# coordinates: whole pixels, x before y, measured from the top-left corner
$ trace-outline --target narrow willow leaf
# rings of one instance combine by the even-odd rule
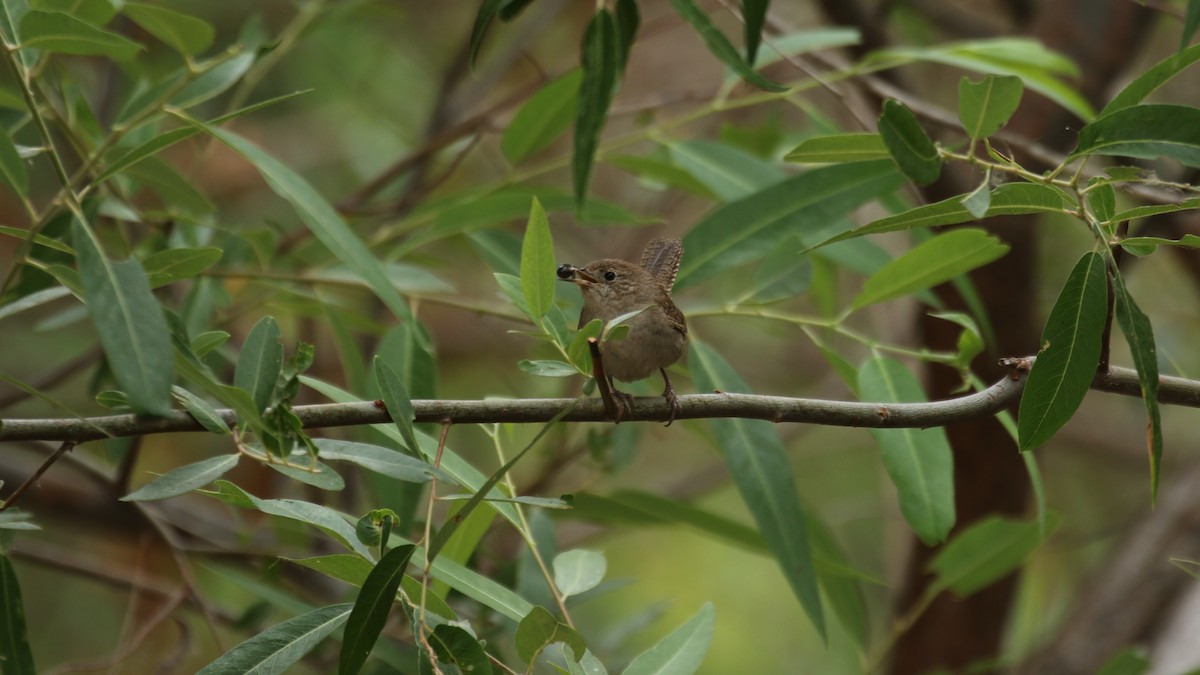
[[[24,607],[19,584],[9,555],[0,555],[0,655],[3,655],[3,675],[37,675],[37,670],[28,640]]]
[[[125,2],[121,11],[142,28],[162,41],[179,53],[190,56],[201,53],[210,47],[214,39],[215,31],[212,25],[202,19],[163,6],[131,2]]]
[[[876,133],[848,133],[835,135],[811,137],[806,139],[784,157],[786,161],[798,163],[838,163],[886,159],[891,156],[880,135]]]
[[[106,258],[90,228],[76,220],[72,224],[73,240],[87,307],[110,365],[121,390],[127,394],[131,406],[139,413],[163,415],[170,411],[170,389],[173,378],[173,354],[170,335],[161,306],[151,292],[145,273],[136,258],[114,263]]]
[[[991,201],[990,176],[986,176],[981,183],[975,190],[961,198],[961,202],[964,208],[976,219],[981,219],[985,217],[991,205]]]
[[[1058,525],[1060,518],[1052,511],[1048,516],[1045,529],[1041,530],[1037,521],[1027,522],[991,516],[976,522],[957,535],[930,561],[929,568],[936,576],[933,587],[951,591],[960,597],[965,597],[989,585],[1020,567]]]
[[[1080,130],[1078,144],[1067,160],[1095,154],[1146,159],[1172,158],[1189,167],[1200,167],[1200,109],[1187,106],[1160,104],[1146,104],[1123,108],[1098,119]]]
[[[760,259],[781,240],[791,235],[798,235],[806,245],[811,246],[818,242],[808,240],[805,236],[850,213],[863,204],[897,189],[904,183],[891,161],[881,160],[823,167],[803,173],[719,207],[703,218],[684,236],[684,249],[688,252],[681,264],[675,288],[682,288],[736,266]]]
[[[354,605],[346,603],[319,608],[276,625],[238,645],[199,671],[198,675],[277,675],[287,672],[325,638],[344,624],[350,616]]]
[[[315,462],[311,465],[305,454],[294,454],[289,458],[290,464],[283,464],[276,462],[267,462],[267,466],[279,473],[299,482],[327,491],[342,491],[346,486],[341,476],[329,467],[319,462]]]
[[[413,544],[395,547],[381,558],[364,582],[346,624],[338,670],[339,675],[355,675],[360,671],[381,633],[396,597],[404,573],[415,550]]]
[[[1111,220],[1118,221],[1141,219],[1152,216],[1188,210],[1200,209],[1200,198],[1193,198],[1184,200],[1171,204],[1155,205],[1136,207],[1116,213]],[[1129,239],[1142,239],[1137,236]]]
[[[519,369],[524,372],[541,377],[568,377],[578,375],[580,371],[570,364],[562,361],[554,360],[523,360],[517,363]]]
[[[428,482],[435,476],[440,476],[450,482],[454,481],[448,476],[440,473],[431,465],[393,449],[364,443],[331,439],[312,439],[322,459],[330,461],[347,461],[387,477],[407,482],[420,483]]]
[[[1200,28],[1200,0],[1189,0],[1188,2],[1181,38],[1180,49],[1185,48],[1195,34],[1197,28]]]
[[[272,190],[290,203],[315,237],[339,259],[364,280],[380,300],[398,317],[407,322],[414,320],[409,307],[385,273],[381,264],[336,211],[313,187],[298,174],[259,148],[237,135],[190,119],[184,119],[187,123],[202,129],[247,159],[258,170]]]
[[[103,30],[65,12],[30,10],[20,21],[21,48],[80,55],[99,55],[122,61],[131,59],[143,49],[142,45],[111,32]]]
[[[769,422],[739,419],[718,419],[710,421],[714,436],[742,498],[807,615],[822,636],[826,633],[825,623],[804,515],[801,509],[790,464],[776,430]],[[745,382],[721,356],[698,340],[690,343],[689,363],[698,390],[748,392]]]
[[[237,486],[225,480],[217,480],[216,491],[204,493],[241,508],[252,508],[266,514],[287,518],[311,525],[331,535],[346,547],[362,557],[370,559],[371,553],[358,539],[354,529],[340,513],[329,508],[313,503],[290,499],[259,499]]]
[[[153,289],[179,280],[196,276],[217,262],[223,255],[222,249],[211,247],[205,248],[171,248],[156,252],[142,259],[141,263]]]
[[[1041,348],[1021,398],[1018,420],[1019,444],[1023,452],[1046,442],[1070,419],[1081,403],[1094,377],[1100,356],[1101,337],[1106,317],[1107,289],[1103,257],[1095,252],[1088,252],[1080,259],[1071,272],[1047,320],[1041,339]]]
[[[493,671],[487,654],[480,642],[464,629],[450,624],[443,624],[437,626],[428,637],[428,641],[435,651],[439,661],[456,666],[460,672],[472,675],[490,675]]]
[[[658,643],[636,657],[624,671],[622,675],[690,675],[698,670],[711,644],[715,629],[715,612],[713,606],[709,601],[694,616]]]
[[[211,433],[224,434],[232,433],[230,428],[214,407],[204,400],[183,388],[175,385],[172,390],[175,397],[184,407],[192,417]]]
[[[1188,248],[1200,248],[1200,236],[1188,234],[1176,240],[1154,237],[1132,237],[1121,240],[1120,245],[1130,252],[1136,255],[1146,255],[1153,252],[1159,245],[1174,246]]]
[[[676,165],[692,175],[711,192],[726,202],[744,197],[783,180],[787,175],[773,164],[736,147],[723,143],[701,140],[695,140],[684,143],[670,143],[669,152]]]
[[[556,265],[552,237],[547,216],[536,196],[533,200],[522,244],[520,274],[523,295],[532,320],[537,324],[549,312],[554,302],[556,281],[555,272]]]
[[[516,165],[551,143],[568,128],[575,117],[578,106],[578,95],[582,79],[582,70],[576,69],[544,86],[525,101],[517,111],[503,133],[500,143],[501,150],[511,164]]]
[[[641,22],[640,11],[636,0],[616,0],[615,15],[618,30],[619,44],[619,50],[618,73],[625,73],[631,51]]]
[[[582,638],[574,629],[556,620],[549,611],[541,607],[534,607],[529,614],[522,619],[516,631],[515,642],[518,655],[524,662],[532,664],[538,655],[548,646],[556,642],[563,642],[572,649],[576,663],[584,656],[586,648]]]
[[[0,174],[19,196],[28,197],[29,184],[27,171],[23,162],[6,130],[0,126]]]
[[[993,39],[944,43],[930,47],[888,49],[875,52],[868,58],[868,63],[883,62],[891,64],[913,60],[927,60],[986,74],[1019,76],[1026,87],[1042,94],[1084,120],[1094,119],[1096,115],[1091,105],[1079,92],[1064,81],[1063,77],[1078,77],[1078,67],[1064,55],[1048,50],[1041,42],[1027,38],[997,38]]]
[[[744,25],[744,39],[746,51],[745,62],[752,67],[756,62],[763,29],[770,2],[770,0],[742,0],[742,13]]]
[[[1157,497],[1163,444],[1161,415],[1158,402],[1159,375],[1155,342],[1152,327],[1149,319],[1133,300],[1119,272],[1113,272],[1112,287],[1115,297],[1114,308],[1118,324],[1127,341],[1137,372],[1147,416],[1147,447],[1150,469],[1150,484],[1152,503]]]
[[[607,9],[600,9],[588,24],[583,42],[581,54],[582,81],[579,91],[575,127],[572,167],[573,184],[577,204],[582,206],[586,197],[600,134],[606,122],[611,101],[616,87],[620,54],[619,35],[615,19]]]
[[[121,498],[121,501],[147,501],[163,499],[188,493],[212,482],[232,469],[238,464],[240,454],[231,454],[211,458],[175,469],[159,477],[131,493]]]
[[[977,84],[965,77],[960,80],[958,92],[959,117],[970,138],[974,141],[991,136],[1006,124],[1019,105],[1023,91],[1023,86],[1020,78],[1013,76],[988,76]]]
[[[885,467],[897,491],[902,514],[918,536],[926,545],[932,546],[945,540],[954,524],[956,517],[954,497],[953,456],[945,430],[939,426],[925,429],[869,429],[880,448]],[[918,380],[904,365],[891,359],[872,358],[863,365],[858,374],[858,395],[865,401],[885,403],[915,403],[927,400]]]
[[[717,28],[693,0],[669,0],[675,10],[696,32],[703,40],[711,53],[749,83],[770,92],[785,92],[787,88],[766,78],[753,69],[738,53],[731,43]]]
[[[256,60],[257,55],[252,49],[223,61],[198,75],[172,96],[171,103],[175,108],[186,109],[216,97],[240,81]],[[307,92],[312,90],[302,90],[261,102],[217,119],[222,121],[232,115],[240,115],[247,111],[270,105],[277,101]]]
[[[157,195],[168,213],[195,216],[206,214],[215,210],[213,203],[196,187],[195,183],[183,177],[172,165],[158,157],[148,157],[137,164],[126,169],[124,173]]]
[[[374,372],[384,403],[410,454],[415,457],[420,452],[420,446],[416,438],[413,423],[415,415],[411,400],[401,379],[381,357],[376,356],[374,360]]]
[[[607,562],[603,554],[585,549],[575,549],[558,554],[553,560],[553,567],[555,584],[564,598],[581,594],[596,587],[603,579],[607,569]]]
[[[887,99],[883,105],[883,111],[878,120],[879,133],[892,158],[907,177],[918,185],[924,186],[936,181],[941,172],[942,160],[932,140],[923,129],[913,113],[903,104],[893,99]]]
[[[1007,253],[1010,247],[982,229],[964,228],[934,236],[886,265],[864,283],[863,289],[851,305],[854,309],[913,293],[950,280],[995,260]]]
[[[1200,45],[1193,45],[1168,57],[1140,74],[1120,91],[1103,109],[1100,114],[1102,116],[1139,103],[1164,84],[1172,79],[1200,59]],[[1200,10],[1200,0],[1192,0],[1190,4]]]
[[[687,171],[672,161],[651,154],[642,156],[632,155],[606,155],[602,161],[637,175],[645,186],[654,190],[661,190],[664,186],[678,189],[710,199],[714,198],[714,193],[704,184]]]
[[[1108,222],[1112,220],[1116,209],[1116,194],[1115,189],[1111,183],[1104,183],[1093,187],[1086,193],[1086,202],[1092,214],[1098,222]]]
[[[830,238],[813,247],[817,248],[869,234],[955,224],[977,220],[963,204],[961,197],[953,197],[943,201],[917,207],[896,215],[881,219]],[[1029,183],[1009,183],[992,190],[991,203],[985,217],[1039,213],[1059,213],[1068,207],[1062,192],[1052,187]]]
[[[258,321],[248,336],[239,355],[234,375],[234,385],[247,392],[260,412],[265,411],[268,406],[272,404],[283,363],[284,353],[279,325],[273,317],[266,316]]]
[[[484,37],[488,28],[502,7],[509,0],[483,0],[474,20],[469,43],[469,63],[474,66]]]

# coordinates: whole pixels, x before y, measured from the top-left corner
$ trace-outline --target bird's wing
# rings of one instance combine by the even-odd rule
[[[653,239],[646,246],[641,261],[641,266],[649,272],[669,291],[673,287],[680,264],[683,248],[680,239]]]

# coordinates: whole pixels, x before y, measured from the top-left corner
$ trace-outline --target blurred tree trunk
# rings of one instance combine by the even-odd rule
[[[1126,0],[1057,0],[1040,3],[1030,32],[1050,48],[1065,53],[1077,63],[1082,74],[1081,89],[1084,96],[1099,108],[1113,79],[1140,49],[1154,13]],[[925,673],[937,668],[959,669],[997,656],[1017,585],[1015,574],[965,599],[943,593],[896,644],[891,672],[900,675]],[[1018,518],[1027,514],[1031,486],[1016,447],[995,417],[947,428],[955,454],[955,483],[959,530],[995,513]],[[996,353],[1002,357],[1036,353],[1043,321],[1034,302],[1038,281],[1036,277],[1037,241],[1034,218],[1005,216],[982,223],[1013,247],[1008,255],[970,275],[996,331]],[[1068,151],[1082,122],[1041,96],[1027,91],[1023,103],[1007,128],[1059,151]],[[913,546],[897,611],[901,616],[924,592],[929,580],[924,570],[937,549],[925,547],[918,540]],[[959,329],[951,323],[928,317],[922,309],[917,320],[927,348],[953,350]],[[961,382],[955,372],[933,365],[927,374],[932,398],[948,397]],[[926,189],[925,196],[932,203],[973,189],[959,176],[944,174],[942,180]],[[986,381],[1000,376],[993,353],[978,357],[973,368]],[[948,285],[938,290],[949,309],[966,311],[961,297]],[[1017,161],[1030,168],[1038,165],[1033,158],[1018,156]]]

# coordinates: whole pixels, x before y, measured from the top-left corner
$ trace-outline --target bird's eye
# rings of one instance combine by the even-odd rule
[[[615,280],[617,276],[615,272],[610,270],[605,272],[603,276],[606,281],[611,281]]]

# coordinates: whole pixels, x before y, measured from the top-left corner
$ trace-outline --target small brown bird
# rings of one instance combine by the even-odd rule
[[[665,368],[678,360],[686,349],[687,329],[684,315],[673,302],[670,295],[679,267],[683,250],[681,241],[676,239],[654,239],[646,246],[640,265],[617,259],[602,259],[591,262],[581,268],[568,264],[559,265],[557,277],[580,286],[584,301],[579,322],[580,329],[594,319],[600,319],[606,323],[629,312],[645,310],[624,322],[630,329],[624,339],[604,341],[600,347],[603,364],[610,384],[613,378],[627,382],[644,379],[657,369],[662,374],[665,384],[663,395],[672,408],[669,424],[681,408]],[[610,387],[622,399],[621,404],[628,406],[631,397]]]

